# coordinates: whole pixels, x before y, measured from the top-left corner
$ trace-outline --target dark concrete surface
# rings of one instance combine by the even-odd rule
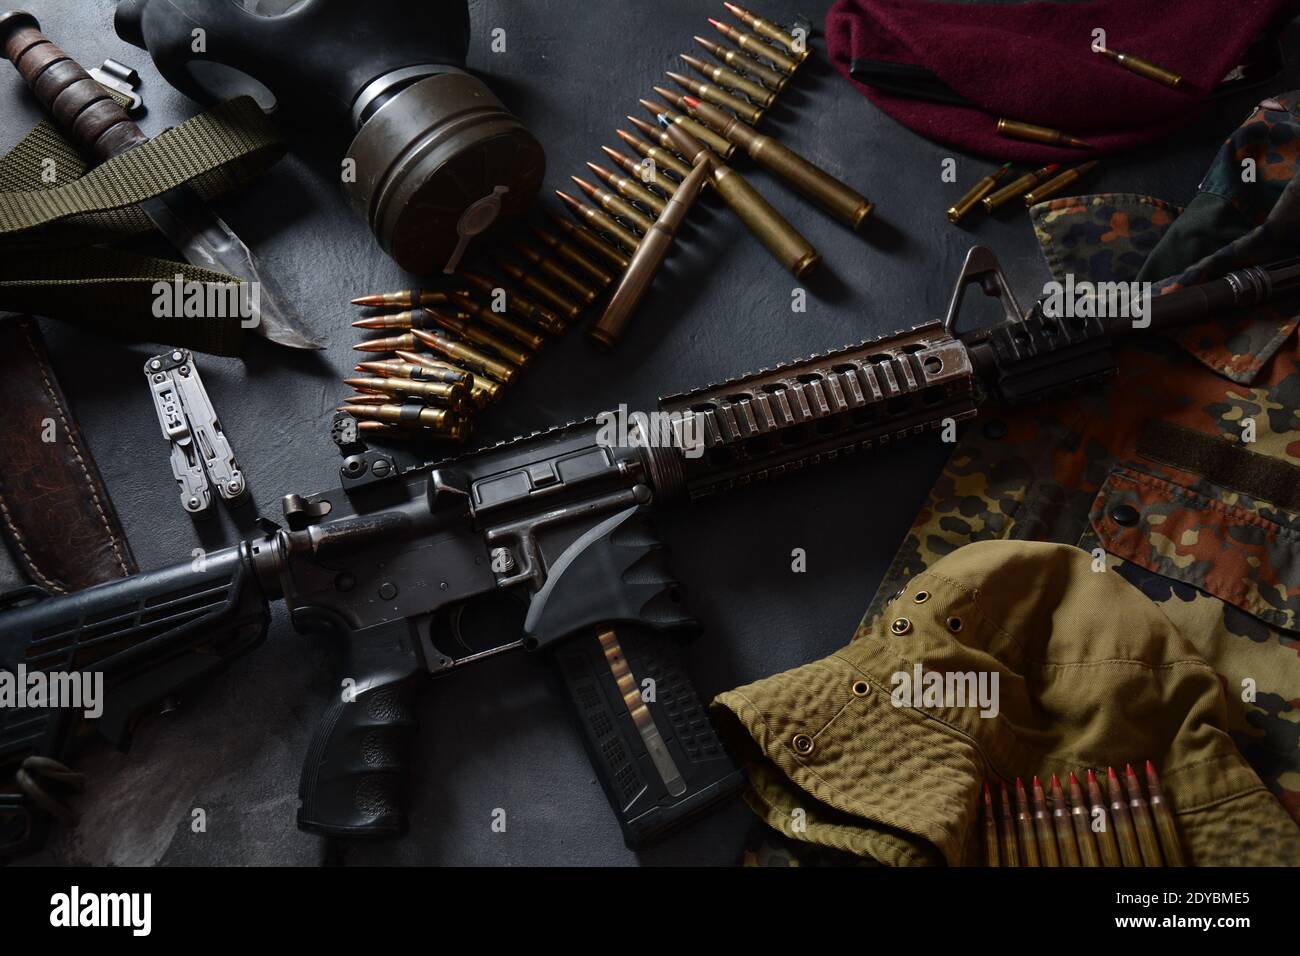
[[[35,862],[113,864],[299,864],[642,865],[735,863],[753,818],[740,801],[648,852],[627,851],[562,701],[552,692],[540,662],[521,655],[496,659],[429,687],[421,701],[408,838],[382,844],[334,847],[293,827],[299,769],[318,715],[336,686],[337,648],[328,640],[296,634],[277,610],[266,644],[183,702],[180,712],[145,724],[128,756],[97,747],[82,760],[91,781],[79,830],[59,833]],[[876,110],[830,68],[818,35],[815,55],[767,120],[770,130],[877,201],[876,222],[855,236],[741,158],[736,164],[824,254],[824,271],[810,283],[807,314],[791,313],[792,280],[714,199],[698,210],[629,336],[611,357],[595,353],[578,329],[545,351],[533,370],[481,424],[479,438],[494,441],[617,406],[649,409],[658,396],[939,317],[966,249],[976,240],[995,248],[1023,301],[1032,300],[1047,275],[1022,208],[953,228],[942,210],[991,164],[921,140]],[[937,436],[664,516],[659,525],[706,634],[687,654],[705,696],[823,656],[846,642],[946,454]],[[338,457],[327,435],[328,419],[354,361],[351,296],[411,285],[346,206],[337,183],[338,155],[322,148],[323,139],[298,135],[295,153],[220,211],[258,253],[330,348],[315,358],[257,345],[240,361],[201,357],[199,366],[262,512],[277,518],[282,494],[315,492],[336,480]],[[562,186],[608,143],[648,89],[723,9],[711,1],[476,0],[471,64],[541,139],[549,156],[548,188]],[[243,534],[227,512],[200,529],[181,511],[140,366],[158,347],[97,337],[91,315],[81,326],[43,322],[56,368],[99,463],[141,566],[152,570]],[[1295,75],[1215,104],[1200,123],[1159,146],[1108,160],[1087,190],[1149,193],[1180,202],[1190,198],[1221,141],[1263,96],[1295,85]],[[144,54],[115,38],[112,0],[29,0],[49,36],[89,68],[110,55],[141,70],[151,135],[191,115],[194,106],[162,81]],[[0,70],[0,148],[12,146],[40,114],[15,73]],[[830,3],[799,0],[798,9],[819,25]],[[958,185],[940,182],[941,161],[958,159]],[[508,52],[489,52],[489,32],[504,27]],[[807,573],[791,572],[791,550],[807,550]],[[490,828],[496,808],[508,812],[504,834]],[[199,809],[207,828],[194,832]]]

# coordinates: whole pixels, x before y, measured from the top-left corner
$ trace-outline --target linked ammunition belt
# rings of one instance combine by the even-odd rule
[[[156,282],[165,282],[231,283],[234,277],[184,263],[125,252],[101,246],[150,232],[154,227],[137,205],[186,182],[207,201],[235,191],[283,155],[283,142],[253,99],[242,97],[220,105],[90,170],[77,151],[49,121],[42,121],[0,161],[0,309],[94,322],[96,327],[130,337],[170,343],[220,355],[237,355],[244,330],[238,317],[155,318],[152,306]]]

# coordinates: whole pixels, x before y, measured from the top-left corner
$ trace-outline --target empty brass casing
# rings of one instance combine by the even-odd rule
[[[502,271],[525,288],[544,299],[571,320],[577,318],[583,310],[581,306],[541,280],[529,274],[511,262],[499,259],[496,264]]]
[[[646,175],[647,171],[651,174],[649,181],[662,192],[663,196],[656,197],[660,202],[666,204],[665,196],[671,196],[680,184],[659,170],[658,165],[652,160],[648,163],[640,163],[623,153],[610,147],[602,146],[602,151],[630,176],[643,185],[647,184]]]
[[[502,385],[484,374],[475,374],[471,372],[471,396],[477,406],[483,407],[500,397]],[[419,352],[400,350],[395,353],[404,363],[432,371],[449,368],[461,371],[461,367]]]
[[[1132,72],[1171,88],[1177,89],[1182,84],[1182,77],[1178,74],[1166,69],[1135,55],[1122,53],[1108,49],[1103,49],[1098,52]]]
[[[467,271],[458,275],[484,295],[490,298],[495,297],[497,288],[505,292],[506,308],[515,314],[534,323],[549,334],[558,335],[564,332],[566,325],[565,320],[551,310],[538,304],[523,294],[506,288],[500,283],[481,274]]]
[[[519,255],[548,276],[563,285],[571,292],[576,295],[582,304],[589,304],[597,298],[599,291],[589,286],[537,251],[521,243],[514,243],[513,247]]]
[[[668,149],[662,147],[661,135],[662,131],[635,117],[626,117],[650,142],[638,138],[621,129],[616,130],[618,137],[644,157],[652,159],[660,169],[668,169],[678,176],[679,180],[689,175],[691,168]]]
[[[643,233],[648,230],[653,222],[653,218],[630,204],[621,197],[575,176],[569,177],[592,199],[606,211],[627,221]]]
[[[683,53],[680,58],[696,72],[722,87],[744,94],[760,107],[764,109],[770,108],[775,102],[777,97],[776,93],[766,88],[760,83],[750,79],[735,71],[720,65],[710,64],[696,57]]]
[[[608,185],[626,198],[641,205],[652,212],[654,218],[661,214],[666,203],[664,199],[647,188],[634,178],[622,173],[614,173],[594,163],[587,163],[588,168]]]
[[[592,252],[602,257],[612,265],[621,270],[625,270],[630,263],[630,258],[610,242],[604,239],[597,233],[584,226],[563,218],[552,212],[548,212],[553,221],[571,238]]]
[[[976,182],[972,188],[947,211],[948,220],[955,224],[975,207],[978,202],[988,194],[1010,169],[1012,164],[1008,162]]]
[[[396,377],[347,378],[344,383],[364,392],[380,393],[384,395],[416,398],[446,405],[459,413],[463,413],[470,402],[470,387],[462,382],[452,384]]]
[[[697,140],[679,126],[669,127],[669,133],[677,147],[696,165],[711,163],[711,179],[719,195],[778,260],[798,278],[804,278],[820,261],[820,256],[810,243],[741,176],[721,162]]]
[[[788,75],[794,74],[800,65],[800,61],[768,44],[757,35],[736,29],[727,24],[710,18],[709,21],[721,35],[740,49],[755,56],[768,61],[780,71]]]
[[[657,103],[642,99],[640,104],[655,117],[665,116],[670,123],[679,126],[723,159],[730,159],[736,147],[718,134],[698,122]]]
[[[1072,148],[1087,149],[1091,148],[1091,143],[1058,130],[1003,118],[997,121],[997,134],[1010,138],[1025,140],[1051,145],[1067,146]]]
[[[574,214],[593,228],[603,232],[620,243],[629,250],[635,250],[641,238],[629,228],[602,211],[582,203],[557,189],[556,194],[566,203]]]
[[[429,309],[430,316],[440,328],[452,333],[470,343],[490,349],[510,363],[519,368],[526,368],[533,360],[533,353],[515,346],[472,323],[467,313],[455,313],[441,312]]]
[[[748,101],[729,93],[717,86],[703,81],[696,81],[679,73],[670,71],[665,74],[681,88],[707,102],[733,111],[742,120],[751,124],[759,122],[763,114],[763,110]]]
[[[533,225],[531,229],[540,241],[562,258],[581,269],[596,280],[603,287],[613,283],[613,276],[596,262],[569,243]]]
[[[460,310],[484,325],[502,332],[531,350],[540,349],[545,343],[544,336],[519,324],[505,315],[496,312],[463,295],[452,295],[452,303]]]
[[[465,365],[477,373],[480,372],[500,382],[508,384],[517,376],[517,369],[508,363],[495,359],[473,347],[444,335],[439,335],[417,330],[412,333],[423,346],[455,363]]]
[[[1059,168],[1059,164],[1050,164],[1035,171],[1025,174],[1006,186],[984,197],[980,202],[985,211],[991,213],[1010,200],[1021,196],[1030,189],[1054,175]]]
[[[368,295],[353,299],[351,304],[374,308],[390,308],[411,309],[427,305],[444,304],[447,300],[447,294],[443,292],[432,292],[420,290],[405,290],[398,292]]]
[[[727,2],[723,5],[743,23],[760,36],[779,44],[789,52],[791,56],[801,62],[809,56],[810,52],[806,44],[802,50],[795,49],[795,37],[775,23],[753,13],[737,5]]]
[[[634,254],[632,263],[612,296],[602,316],[589,330],[589,337],[603,347],[610,348],[621,338],[632,315],[649,288],[673,241],[678,228],[697,198],[709,174],[708,163],[702,163],[686,179],[668,204],[663,215],[653,225]]]
[[[1024,195],[1024,202],[1027,207],[1034,205],[1055,195],[1087,174],[1091,169],[1097,165],[1097,161],[1089,161],[1064,172],[1036,187]]]
[[[424,428],[447,437],[459,440],[466,435],[463,423],[447,409],[426,407],[416,404],[397,404],[373,405],[345,404],[339,410],[359,419]]]
[[[780,92],[790,80],[789,76],[762,63],[741,51],[726,47],[706,38],[697,35],[692,38],[712,56],[736,70],[757,78],[774,91]]]
[[[725,137],[745,150],[759,165],[781,177],[800,192],[820,205],[838,219],[854,229],[858,229],[873,210],[873,203],[839,180],[807,160],[772,137],[761,134],[712,105],[688,99],[687,105],[700,119],[711,124]]]

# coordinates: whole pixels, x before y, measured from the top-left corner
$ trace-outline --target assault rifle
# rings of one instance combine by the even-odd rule
[[[189,563],[21,606],[0,616],[0,670],[102,671],[107,697],[96,730],[124,747],[134,720],[150,707],[257,645],[265,635],[269,600],[284,600],[296,629],[336,632],[344,639],[343,691],[330,702],[302,770],[298,825],[309,831],[338,836],[383,836],[403,831],[402,782],[415,726],[414,696],[422,675],[443,676],[507,651],[523,650],[553,662],[574,705],[585,743],[630,847],[655,839],[736,791],[741,776],[715,736],[702,703],[676,659],[675,638],[696,630],[646,517],[653,508],[670,507],[971,418],[984,401],[1021,403],[1103,380],[1114,372],[1110,342],[1133,327],[1129,317],[1049,317],[1042,308],[1021,312],[992,253],[978,246],[968,253],[945,320],[662,400],[659,410],[675,423],[671,441],[609,444],[593,418],[403,472],[391,458],[361,445],[346,447],[339,489],[283,499],[285,528],[265,522],[262,535]],[[36,843],[66,771],[74,716],[66,710],[0,708],[1,845],[14,852]],[[1246,269],[1151,300],[1141,326],[1158,330],[1256,304],[1300,286],[1300,263]],[[518,610],[494,646],[464,653],[466,621],[491,619],[482,602],[511,598]],[[1004,321],[960,334],[955,323],[971,283],[1002,302]]]

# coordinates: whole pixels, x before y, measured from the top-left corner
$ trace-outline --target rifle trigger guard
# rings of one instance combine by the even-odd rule
[[[1022,321],[1024,314],[1017,302],[994,253],[985,246],[974,246],[969,251],[962,269],[958,277],[943,326],[946,332],[957,336],[956,325],[965,293],[969,285],[978,282],[985,295],[999,297],[1007,321]]]

